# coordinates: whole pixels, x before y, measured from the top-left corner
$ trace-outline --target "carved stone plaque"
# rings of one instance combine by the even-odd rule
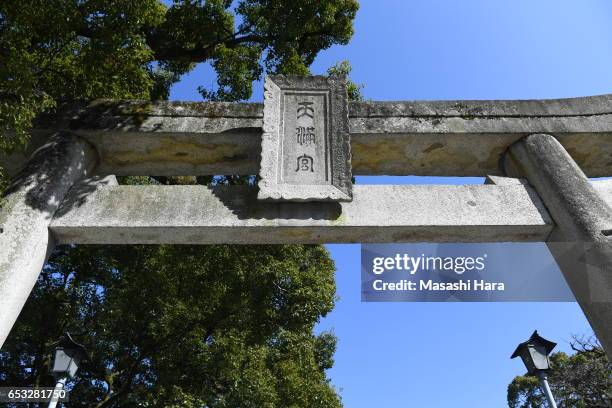
[[[348,121],[348,105],[345,77],[333,77],[316,76],[304,77],[275,75],[266,77],[264,87],[264,117],[262,141],[262,154],[258,198],[291,201],[352,201],[352,188],[350,158],[350,137]]]

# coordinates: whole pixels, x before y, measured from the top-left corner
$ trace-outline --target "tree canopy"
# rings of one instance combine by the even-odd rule
[[[0,353],[0,385],[54,385],[49,373],[51,344],[68,331],[89,350],[89,358],[69,387],[72,391],[70,407],[284,407],[339,407],[342,402],[324,372],[332,366],[336,340],[332,333],[314,333],[315,324],[332,309],[335,301],[334,267],[326,250],[320,246],[283,245],[273,246],[64,246],[56,249],[40,276],[36,287]],[[347,44],[353,33],[352,23],[358,7],[357,0],[185,0],[166,5],[156,0],[27,0],[0,3],[0,153],[25,147],[28,131],[37,115],[67,101],[100,98],[167,99],[171,86],[198,63],[209,62],[216,72],[216,88],[198,87],[203,99],[233,101],[250,98],[253,82],[266,73],[305,74],[318,52],[335,44]],[[162,183],[255,183],[253,176],[165,178]],[[143,177],[127,177],[122,183],[136,184],[161,182]],[[331,68],[329,73],[349,73],[350,65],[343,63]],[[349,90],[353,98],[360,97],[357,84]]]
[[[550,354],[551,369],[547,376],[556,402],[560,408],[609,408],[612,403],[612,383],[609,378],[612,368],[601,345],[593,338],[575,338],[571,344],[576,353],[571,355],[561,352]],[[515,377],[508,387],[507,399],[510,408],[538,408],[546,406],[546,400],[541,390],[538,379],[534,376],[523,375]]]
[[[357,0],[176,0],[169,8],[157,0],[24,0],[1,2],[0,7],[0,150],[8,150],[24,145],[28,129],[36,115],[65,100],[107,98],[166,99],[172,84],[197,63],[210,62],[217,74],[218,89],[198,88],[205,99],[230,101],[246,99],[252,94],[252,83],[266,72],[305,75],[318,52],[335,44],[347,44],[353,33],[352,23],[358,8]]]
[[[89,358],[79,371],[71,392],[70,407],[254,407],[340,407],[340,400],[324,375],[333,362],[335,339],[330,333],[312,334],[314,325],[333,308],[335,288],[332,261],[321,246],[154,246],[62,247],[57,250],[39,278],[38,283],[0,355],[0,385],[26,386],[55,384],[49,374],[51,343],[67,331],[87,347]]]

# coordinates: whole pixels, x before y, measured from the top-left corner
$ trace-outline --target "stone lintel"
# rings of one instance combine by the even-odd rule
[[[87,244],[218,244],[370,242],[477,242],[544,241],[554,226],[538,198],[528,186],[468,185],[464,186],[416,185],[387,186],[383,185],[355,185],[353,202],[318,202],[304,203],[282,202],[263,202],[257,199],[256,189],[240,186],[225,186],[213,188],[202,186],[133,186],[103,187],[84,198],[76,187],[56,215],[50,228],[60,242]]]
[[[589,177],[612,176],[612,95],[568,99],[512,101],[461,101],[349,102],[349,127],[351,136],[352,169],[354,175],[408,175],[471,176],[502,175],[498,166],[502,153],[514,142],[531,133],[547,133],[555,136]],[[211,103],[122,101],[98,100],[86,106],[68,105],[58,110],[58,115],[39,119],[31,148],[38,147],[52,130],[71,129],[91,142],[99,151],[101,158],[100,173],[123,175],[161,175],[258,174],[260,166],[261,137],[263,120],[263,103]],[[13,173],[23,165],[26,155],[16,154],[10,158],[0,157],[0,164]]]

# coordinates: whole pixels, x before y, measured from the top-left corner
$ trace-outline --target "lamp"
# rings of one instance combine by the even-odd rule
[[[86,356],[86,351],[84,346],[73,340],[70,333],[66,332],[64,336],[58,342],[54,343],[55,347],[55,352],[51,371],[56,381],[55,390],[60,391],[62,390],[68,378],[74,378],[81,362]],[[49,403],[48,408],[55,408],[57,404],[57,398],[53,398]]]
[[[536,330],[527,341],[520,343],[515,350],[511,357],[512,360],[517,357],[521,358],[527,369],[529,375],[534,375],[538,377],[543,391],[547,398],[551,408],[557,408],[556,404],[547,380],[547,372],[550,368],[550,362],[549,355],[556,345],[556,343],[550,341],[540,336]]]

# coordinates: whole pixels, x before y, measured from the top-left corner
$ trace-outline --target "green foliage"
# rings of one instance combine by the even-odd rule
[[[610,380],[612,373],[612,367],[599,343],[592,339],[575,338],[572,345],[576,353],[571,355],[561,352],[551,354],[551,369],[547,377],[556,401],[560,408],[609,408],[612,403],[612,384]],[[507,399],[510,408],[539,408],[547,405],[545,397],[541,391],[538,379],[533,376],[516,376],[508,387]]]
[[[358,8],[357,0],[245,0],[234,2],[223,0],[194,0],[176,1],[169,9],[157,0],[119,0],[115,1],[87,0],[25,0],[17,2],[3,2],[0,7],[0,147],[4,151],[24,144],[26,132],[35,116],[62,101],[83,98],[166,98],[171,85],[200,62],[210,61],[217,72],[219,88],[215,91],[200,88],[204,98],[216,100],[242,100],[251,96],[253,80],[260,79],[264,69],[272,72],[305,74],[319,51],[335,44],[347,44],[353,33],[352,22]]]
[[[347,91],[349,100],[356,101],[360,101],[364,100],[362,93],[362,89],[364,88],[364,84],[358,84],[354,82],[349,78],[352,68],[350,62],[346,60],[344,60],[337,63],[333,66],[328,69],[327,72],[328,75],[342,75],[346,76],[347,80]]]
[[[171,85],[200,62],[210,62],[216,71],[218,87],[215,91],[202,86],[198,88],[204,99],[234,101],[250,98],[253,80],[260,79],[264,71],[289,74],[305,74],[318,52],[335,44],[347,44],[353,33],[352,23],[358,8],[357,0],[196,0],[175,1],[169,9],[158,0],[24,0],[0,2],[0,153],[26,146],[28,130],[39,113],[48,111],[61,102],[78,99],[110,98],[167,99]]]
[[[49,369],[49,345],[67,329],[90,350],[90,360],[80,371],[73,389],[70,407],[340,407],[339,397],[324,374],[332,365],[336,339],[331,333],[313,334],[314,325],[333,308],[335,291],[332,262],[322,246],[202,246],[63,247],[56,250],[0,354],[0,385],[52,385]],[[246,99],[252,94],[252,82],[267,72],[305,75],[318,52],[335,44],[347,44],[353,33],[352,23],[358,7],[357,0],[181,0],[167,7],[157,0],[24,0],[0,2],[0,153],[26,147],[29,128],[36,116],[66,101],[101,98],[167,99],[171,86],[199,62],[210,62],[218,77],[217,89],[198,88],[205,99],[232,101]],[[255,184],[257,178],[228,175],[211,178],[124,177],[120,182],[130,184]]]
[[[165,7],[155,0],[119,1],[114,2],[65,0],[47,1],[25,0],[17,2],[3,2],[0,8],[0,87],[2,91],[0,106],[0,148],[5,151],[23,145],[26,132],[37,114],[54,106],[57,102],[82,98],[92,99],[100,97],[123,98],[148,98],[153,84],[150,65],[154,54],[146,43],[144,32],[150,27],[160,24],[164,20]],[[7,137],[13,131],[18,137]]]
[[[324,370],[331,367],[336,338],[327,333],[316,336],[311,333],[316,322],[333,308],[335,288],[332,262],[322,246],[157,246],[63,247],[57,251],[39,278],[37,285],[0,355],[0,385],[53,384],[49,374],[49,343],[67,330],[88,348],[90,359],[80,371],[71,396],[71,407],[128,407],[133,406],[174,407],[340,407],[339,399],[326,379]]]
[[[319,51],[327,48],[334,44],[347,44],[353,34],[352,23],[358,8],[358,3],[354,0],[306,0],[302,1],[288,0],[245,0],[238,3],[237,11],[244,19],[238,29],[257,39],[266,46],[264,57],[267,69],[282,73],[305,74]]]

